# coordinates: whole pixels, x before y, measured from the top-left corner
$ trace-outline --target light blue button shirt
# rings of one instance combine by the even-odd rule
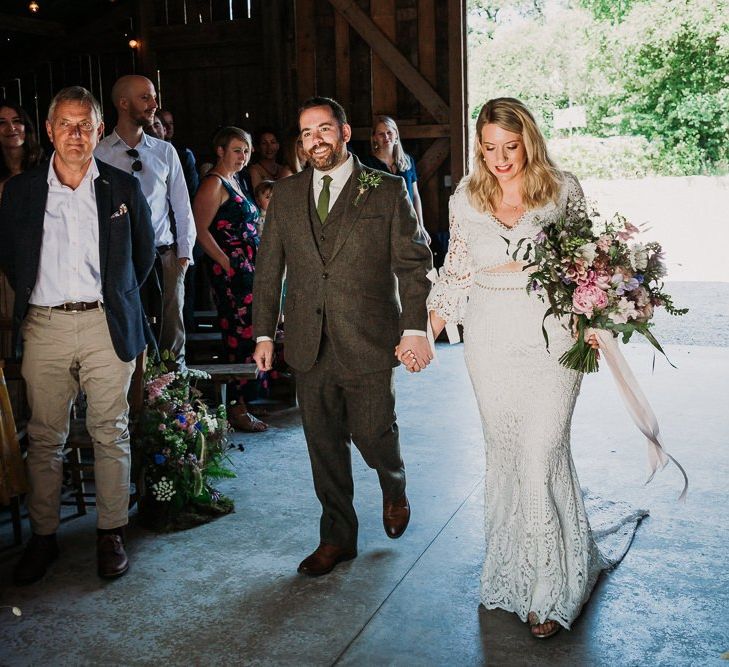
[[[139,180],[142,191],[151,209],[156,246],[170,245],[175,241],[171,228],[170,211],[174,213],[177,237],[177,257],[192,259],[192,250],[196,236],[196,231],[187,188],[178,155],[172,144],[143,134],[138,144],[134,147],[139,154],[142,170],[134,172],[131,164],[136,160],[127,154],[132,147],[128,146],[115,131],[100,141],[95,150],[95,157],[132,175]]]
[[[47,177],[48,190],[43,227],[43,235],[37,279],[29,300],[31,304],[42,306],[55,306],[67,302],[89,302],[102,300],[102,285],[100,267],[99,238],[99,226],[94,181],[99,175],[96,161],[92,158],[83,180],[75,190],[62,184],[54,169],[54,156],[52,156]]]

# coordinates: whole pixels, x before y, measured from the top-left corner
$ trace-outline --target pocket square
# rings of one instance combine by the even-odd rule
[[[121,217],[127,213],[128,209],[125,203],[122,203],[117,211],[111,215],[111,219]]]

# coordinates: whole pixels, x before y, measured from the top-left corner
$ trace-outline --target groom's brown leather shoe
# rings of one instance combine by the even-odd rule
[[[124,547],[122,535],[109,533],[97,536],[97,556],[98,574],[100,577],[110,579],[120,577],[128,571],[129,567],[129,562]]]
[[[402,496],[394,500],[383,498],[383,523],[387,536],[393,539],[399,538],[405,531],[408,525],[410,518],[410,506],[406,495],[404,492]]]
[[[338,563],[354,559],[357,555],[356,549],[347,549],[336,545],[321,543],[315,551],[300,563],[298,568],[298,572],[307,576],[315,577],[325,575],[332,571]]]

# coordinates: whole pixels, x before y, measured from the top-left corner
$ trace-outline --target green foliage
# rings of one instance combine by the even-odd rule
[[[553,110],[573,105],[586,106],[588,127],[574,132],[585,139],[558,146],[558,158],[564,167],[586,177],[642,176],[648,173],[675,175],[726,173],[729,164],[729,0],[579,0],[578,6],[565,0],[560,10],[545,11],[544,4],[514,0],[470,0],[469,10],[479,17],[470,33],[469,72],[474,119],[485,100],[503,95],[521,98],[533,112],[547,138],[561,136],[553,127]]]
[[[580,6],[591,11],[595,18],[599,20],[607,20],[613,23],[621,22],[638,0],[580,0]]]
[[[603,138],[592,136],[576,136],[570,137],[553,138],[548,143],[549,153],[559,167],[573,173],[580,178],[590,177],[604,179],[631,178],[641,178],[652,174],[659,151],[658,147],[641,136],[620,136]]]

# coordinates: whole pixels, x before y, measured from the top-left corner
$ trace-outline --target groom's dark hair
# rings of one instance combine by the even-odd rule
[[[345,110],[338,102],[331,98],[315,96],[308,99],[301,105],[298,111],[299,118],[303,112],[308,109],[321,106],[329,106],[331,109],[335,118],[340,126],[348,123]]]

